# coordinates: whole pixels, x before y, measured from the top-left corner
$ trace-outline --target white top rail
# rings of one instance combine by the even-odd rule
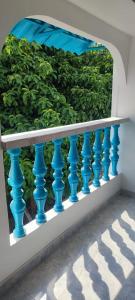
[[[19,148],[24,147],[35,144],[44,143],[44,142],[62,138],[73,135],[80,134],[84,133],[85,132],[93,131],[97,129],[101,129],[106,127],[110,127],[111,125],[120,124],[129,121],[129,118],[115,117],[111,117],[109,118],[108,118],[97,120],[87,122],[79,123],[68,125],[50,128],[19,133],[6,135],[1,136],[1,145],[4,150],[12,148]]]

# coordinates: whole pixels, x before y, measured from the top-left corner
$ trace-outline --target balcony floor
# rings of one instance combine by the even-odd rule
[[[58,248],[38,266],[12,287],[0,300],[77,300],[110,300],[114,299],[119,300],[135,300],[135,199],[124,196],[115,196],[108,204],[91,218],[88,223],[83,226],[74,234],[67,239],[66,242],[62,242]]]

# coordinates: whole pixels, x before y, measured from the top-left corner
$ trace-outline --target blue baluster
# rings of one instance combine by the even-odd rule
[[[91,148],[90,143],[90,132],[86,132],[85,134],[84,132],[84,140],[81,154],[82,154],[83,159],[82,163],[83,161],[83,168],[82,166],[81,171],[83,179],[83,184],[82,191],[84,194],[88,194],[90,193],[89,182],[91,174],[90,163]]]
[[[108,172],[109,174],[110,158],[110,150],[111,146],[110,137],[110,127],[108,127],[104,129],[104,133],[103,146],[103,157],[102,161],[103,169],[103,178],[105,181],[109,181],[110,178],[109,177]]]
[[[68,160],[70,164],[69,171],[70,169],[70,175],[69,173],[68,179],[70,187],[71,193],[69,199],[72,202],[77,202],[78,200],[77,191],[78,183],[77,166],[78,161],[78,157],[77,144],[76,146],[77,140],[77,136],[72,136],[69,138],[70,142],[70,148],[68,156]]]
[[[52,166],[54,170],[54,171],[53,175],[55,180],[54,181],[52,185],[55,197],[55,202],[54,209],[56,212],[60,212],[63,211],[62,199],[64,188],[64,184],[62,180],[62,174],[63,176],[62,170],[64,166],[63,158],[62,157],[61,148],[62,140],[60,139],[52,141],[54,142],[54,153],[52,161]]]
[[[11,211],[13,215],[15,223],[15,228],[13,232],[15,237],[18,238],[25,236],[25,231],[23,227],[23,221],[26,204],[22,197],[23,192],[22,187],[23,181],[23,177],[22,172],[20,167],[19,162],[20,149],[18,148],[14,149],[11,149],[7,151],[10,156],[11,163],[8,181],[9,185],[12,187],[11,194],[12,200],[10,205]]]
[[[96,187],[99,187],[100,185],[100,181],[101,165],[101,153],[102,149],[101,140],[101,129],[97,129],[95,132],[95,140],[93,148],[94,152],[94,161],[92,165],[93,169],[94,175],[93,185]]]
[[[118,151],[118,147],[120,143],[118,132],[118,130],[120,126],[121,125],[113,125],[112,128],[113,126],[113,131],[114,131],[112,140],[111,145],[112,143],[112,155],[111,159],[112,163],[112,175],[115,176],[118,174],[117,167],[118,162],[119,158]]]
[[[35,147],[35,159],[33,169],[33,174],[36,176],[35,183],[36,188],[33,193],[34,199],[37,206],[37,209],[36,220],[38,224],[44,223],[46,220],[45,213],[44,208],[45,210],[45,206],[47,195],[47,191],[44,187],[45,185],[45,181],[44,177],[46,173],[47,170],[45,165],[44,154],[44,144],[36,144]]]

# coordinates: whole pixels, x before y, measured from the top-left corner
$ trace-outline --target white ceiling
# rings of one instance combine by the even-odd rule
[[[92,14],[111,25],[131,35],[135,35],[135,3],[131,0],[68,0],[68,1],[73,3],[81,8],[86,11]]]

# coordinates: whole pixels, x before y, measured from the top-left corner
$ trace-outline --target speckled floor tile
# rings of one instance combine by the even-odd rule
[[[82,226],[76,233],[66,239],[66,241],[61,243],[51,255],[47,257],[32,271],[14,285],[0,300],[89,300],[135,300],[135,199],[122,196],[116,196],[111,200],[109,204],[93,216],[86,225]]]

